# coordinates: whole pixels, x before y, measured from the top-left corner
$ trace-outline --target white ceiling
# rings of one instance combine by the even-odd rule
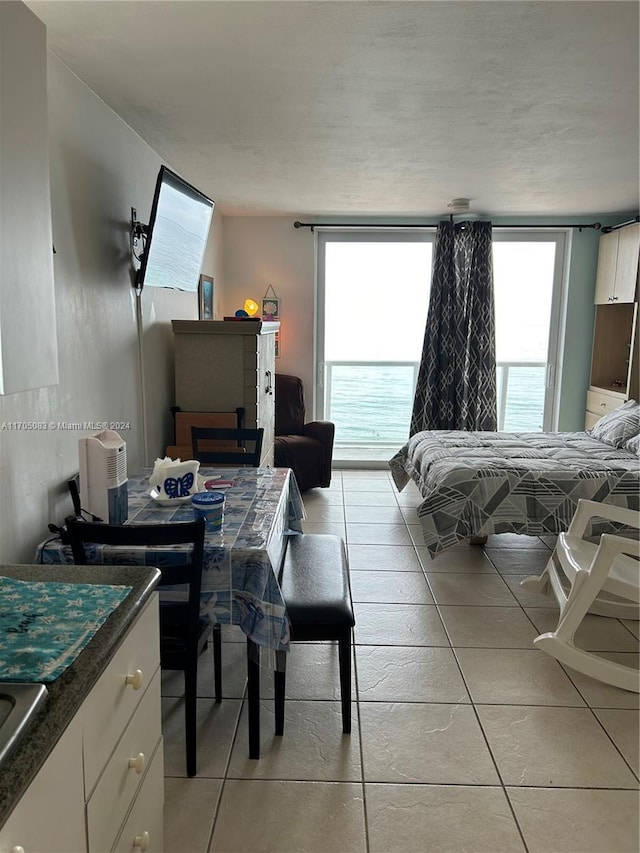
[[[32,0],[26,4],[47,24],[49,47],[179,173],[214,199],[224,213],[306,213],[310,215],[441,215],[453,197],[471,197],[471,211],[490,215],[603,214],[638,208],[639,104],[638,2],[515,2],[511,0],[382,0],[310,0],[199,0]]]

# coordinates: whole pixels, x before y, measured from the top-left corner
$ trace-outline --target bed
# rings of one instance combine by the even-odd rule
[[[558,433],[524,433],[445,431],[426,431],[415,434],[389,462],[396,487],[400,490],[412,479],[425,499],[416,510],[423,530],[424,543],[432,557],[466,539],[507,532],[532,535],[556,534],[567,529],[580,497],[640,510],[640,468],[638,454],[640,424],[638,403],[631,401],[636,407],[637,429],[634,422],[623,430],[618,426],[616,444],[601,439],[611,436],[597,426],[588,432]],[[594,533],[605,532],[608,528],[603,523]]]

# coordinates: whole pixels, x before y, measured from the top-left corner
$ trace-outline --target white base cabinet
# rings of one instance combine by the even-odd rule
[[[0,832],[0,853],[80,853],[86,851],[86,839],[84,786],[82,774],[82,730],[75,721],[68,727]]]
[[[151,851],[161,853],[163,848],[162,827],[164,798],[159,653],[158,598],[155,592],[142,611],[34,780],[0,831],[0,853],[99,853]]]
[[[164,800],[164,771],[162,742],[157,749],[135,802],[135,807],[131,810],[112,853],[163,853],[163,809],[158,807],[158,803],[162,804]]]
[[[585,429],[591,429],[596,422],[604,415],[623,405],[628,398],[624,393],[620,393],[591,386],[587,393],[587,407],[585,419]]]

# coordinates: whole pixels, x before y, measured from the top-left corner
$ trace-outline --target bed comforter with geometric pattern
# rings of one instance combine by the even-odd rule
[[[640,473],[638,456],[593,439],[586,432],[564,433],[527,433],[440,431],[424,431],[414,435],[389,462],[393,478],[399,491],[412,479],[425,499],[417,511],[422,526],[425,545],[432,557],[469,537],[507,532],[532,535],[556,534],[567,529],[580,497],[640,510]],[[602,522],[591,531],[598,534],[614,528]]]

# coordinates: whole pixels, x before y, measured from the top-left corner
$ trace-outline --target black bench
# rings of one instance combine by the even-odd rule
[[[343,731],[346,735],[351,732],[351,635],[355,622],[351,600],[348,563],[344,543],[340,537],[322,534],[303,534],[290,536],[279,580],[290,623],[291,642],[332,640],[338,642]],[[281,667],[274,673],[275,711],[275,735],[283,735],[286,673],[284,666],[286,655],[280,654]]]

